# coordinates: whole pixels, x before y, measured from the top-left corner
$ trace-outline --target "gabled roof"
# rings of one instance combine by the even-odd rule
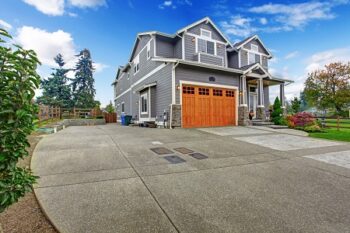
[[[232,46],[231,42],[228,39],[219,29],[209,17],[206,17],[193,23],[177,31],[177,34],[179,34],[195,26],[204,22],[209,23],[213,26],[216,30],[225,40],[230,46]]]
[[[252,71],[258,69],[260,69],[267,77],[272,78],[272,77],[269,73],[269,72],[265,70],[260,63],[256,63],[249,65],[239,68],[243,70],[244,74],[247,74]]]
[[[236,47],[238,49],[242,48],[244,45],[255,39],[258,40],[267,52],[270,58],[271,56],[272,58],[272,55],[267,48],[263,43],[261,39],[260,39],[258,35],[254,35],[252,36],[251,36],[247,38],[242,41],[235,44],[234,43],[234,47]]]

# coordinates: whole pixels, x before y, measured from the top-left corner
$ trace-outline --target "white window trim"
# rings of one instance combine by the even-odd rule
[[[147,52],[146,50],[147,59],[148,61],[151,57],[150,46],[150,40],[147,45]]]
[[[148,97],[147,92],[141,95],[140,96],[140,108],[141,114],[148,114],[149,110],[148,112],[149,108]],[[146,99],[147,103],[147,110],[148,111],[144,112],[142,110],[143,105],[142,98]]]
[[[125,113],[125,102],[121,102],[121,112],[123,114]],[[124,107],[123,106],[124,106]],[[123,108],[124,108],[124,109]],[[124,111],[123,110],[124,110]]]
[[[133,62],[134,68],[133,66],[134,70],[132,71],[134,71],[134,75],[135,75],[139,72],[140,68],[139,63],[139,54],[134,58]],[[138,69],[137,67],[138,64]],[[135,70],[136,68],[136,72]]]
[[[253,44],[251,44],[251,51],[255,52],[259,52],[259,47],[257,45]],[[254,48],[254,49],[253,50],[253,48]]]
[[[221,57],[217,55],[217,45],[216,41],[209,40],[205,37],[197,37],[196,40],[196,53],[201,53],[210,55],[219,57]],[[205,40],[205,41],[209,41],[214,43],[214,54],[211,54],[206,52],[198,51],[199,38],[200,39]],[[207,49],[207,44],[206,46],[206,51]]]
[[[210,38],[211,40],[212,36],[212,32],[208,30],[201,28],[200,31],[200,36],[206,38]],[[211,35],[208,37],[202,34],[204,33],[201,32],[207,32]]]
[[[254,63],[250,63],[250,53],[254,54],[254,56],[255,58],[255,55],[258,55],[259,57],[259,63],[262,64],[262,57],[259,53],[255,53],[255,52],[250,50],[249,52],[248,50],[248,56],[247,54],[248,60],[247,64],[249,65],[257,63],[257,61],[256,61],[254,57],[255,63],[254,61]]]

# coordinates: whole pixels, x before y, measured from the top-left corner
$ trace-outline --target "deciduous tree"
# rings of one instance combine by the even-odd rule
[[[17,161],[29,155],[26,149],[29,145],[27,137],[33,130],[33,120],[38,108],[33,103],[33,98],[35,94],[35,89],[39,87],[40,81],[40,76],[36,73],[36,69],[39,62],[34,51],[30,50],[25,50],[19,46],[13,44],[13,48],[4,45],[5,38],[12,38],[5,30],[0,29],[0,212],[2,212],[9,206],[14,203],[27,192],[31,191],[32,185],[35,181],[37,177],[33,176],[29,169],[17,166]]]
[[[304,90],[305,96],[309,104],[318,108],[322,110],[329,108],[335,109],[338,114],[347,107],[349,107],[350,99],[350,63],[344,64],[339,62],[337,63],[332,63],[325,66],[325,69],[315,71],[309,74],[307,79],[305,83],[305,88]]]

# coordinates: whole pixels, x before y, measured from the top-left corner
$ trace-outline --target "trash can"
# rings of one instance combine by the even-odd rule
[[[125,115],[124,118],[124,125],[128,126],[131,122],[132,116],[130,115]]]
[[[121,125],[125,125],[125,116],[123,113],[121,116]]]

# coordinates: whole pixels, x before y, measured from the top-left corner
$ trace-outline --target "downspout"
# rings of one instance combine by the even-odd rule
[[[175,77],[175,70],[178,65],[179,65],[179,61],[177,61],[174,65],[173,63],[172,72],[172,102],[170,106],[170,121],[169,126],[171,130],[172,128],[172,121],[173,117],[172,110],[174,104],[176,104],[176,94]]]

